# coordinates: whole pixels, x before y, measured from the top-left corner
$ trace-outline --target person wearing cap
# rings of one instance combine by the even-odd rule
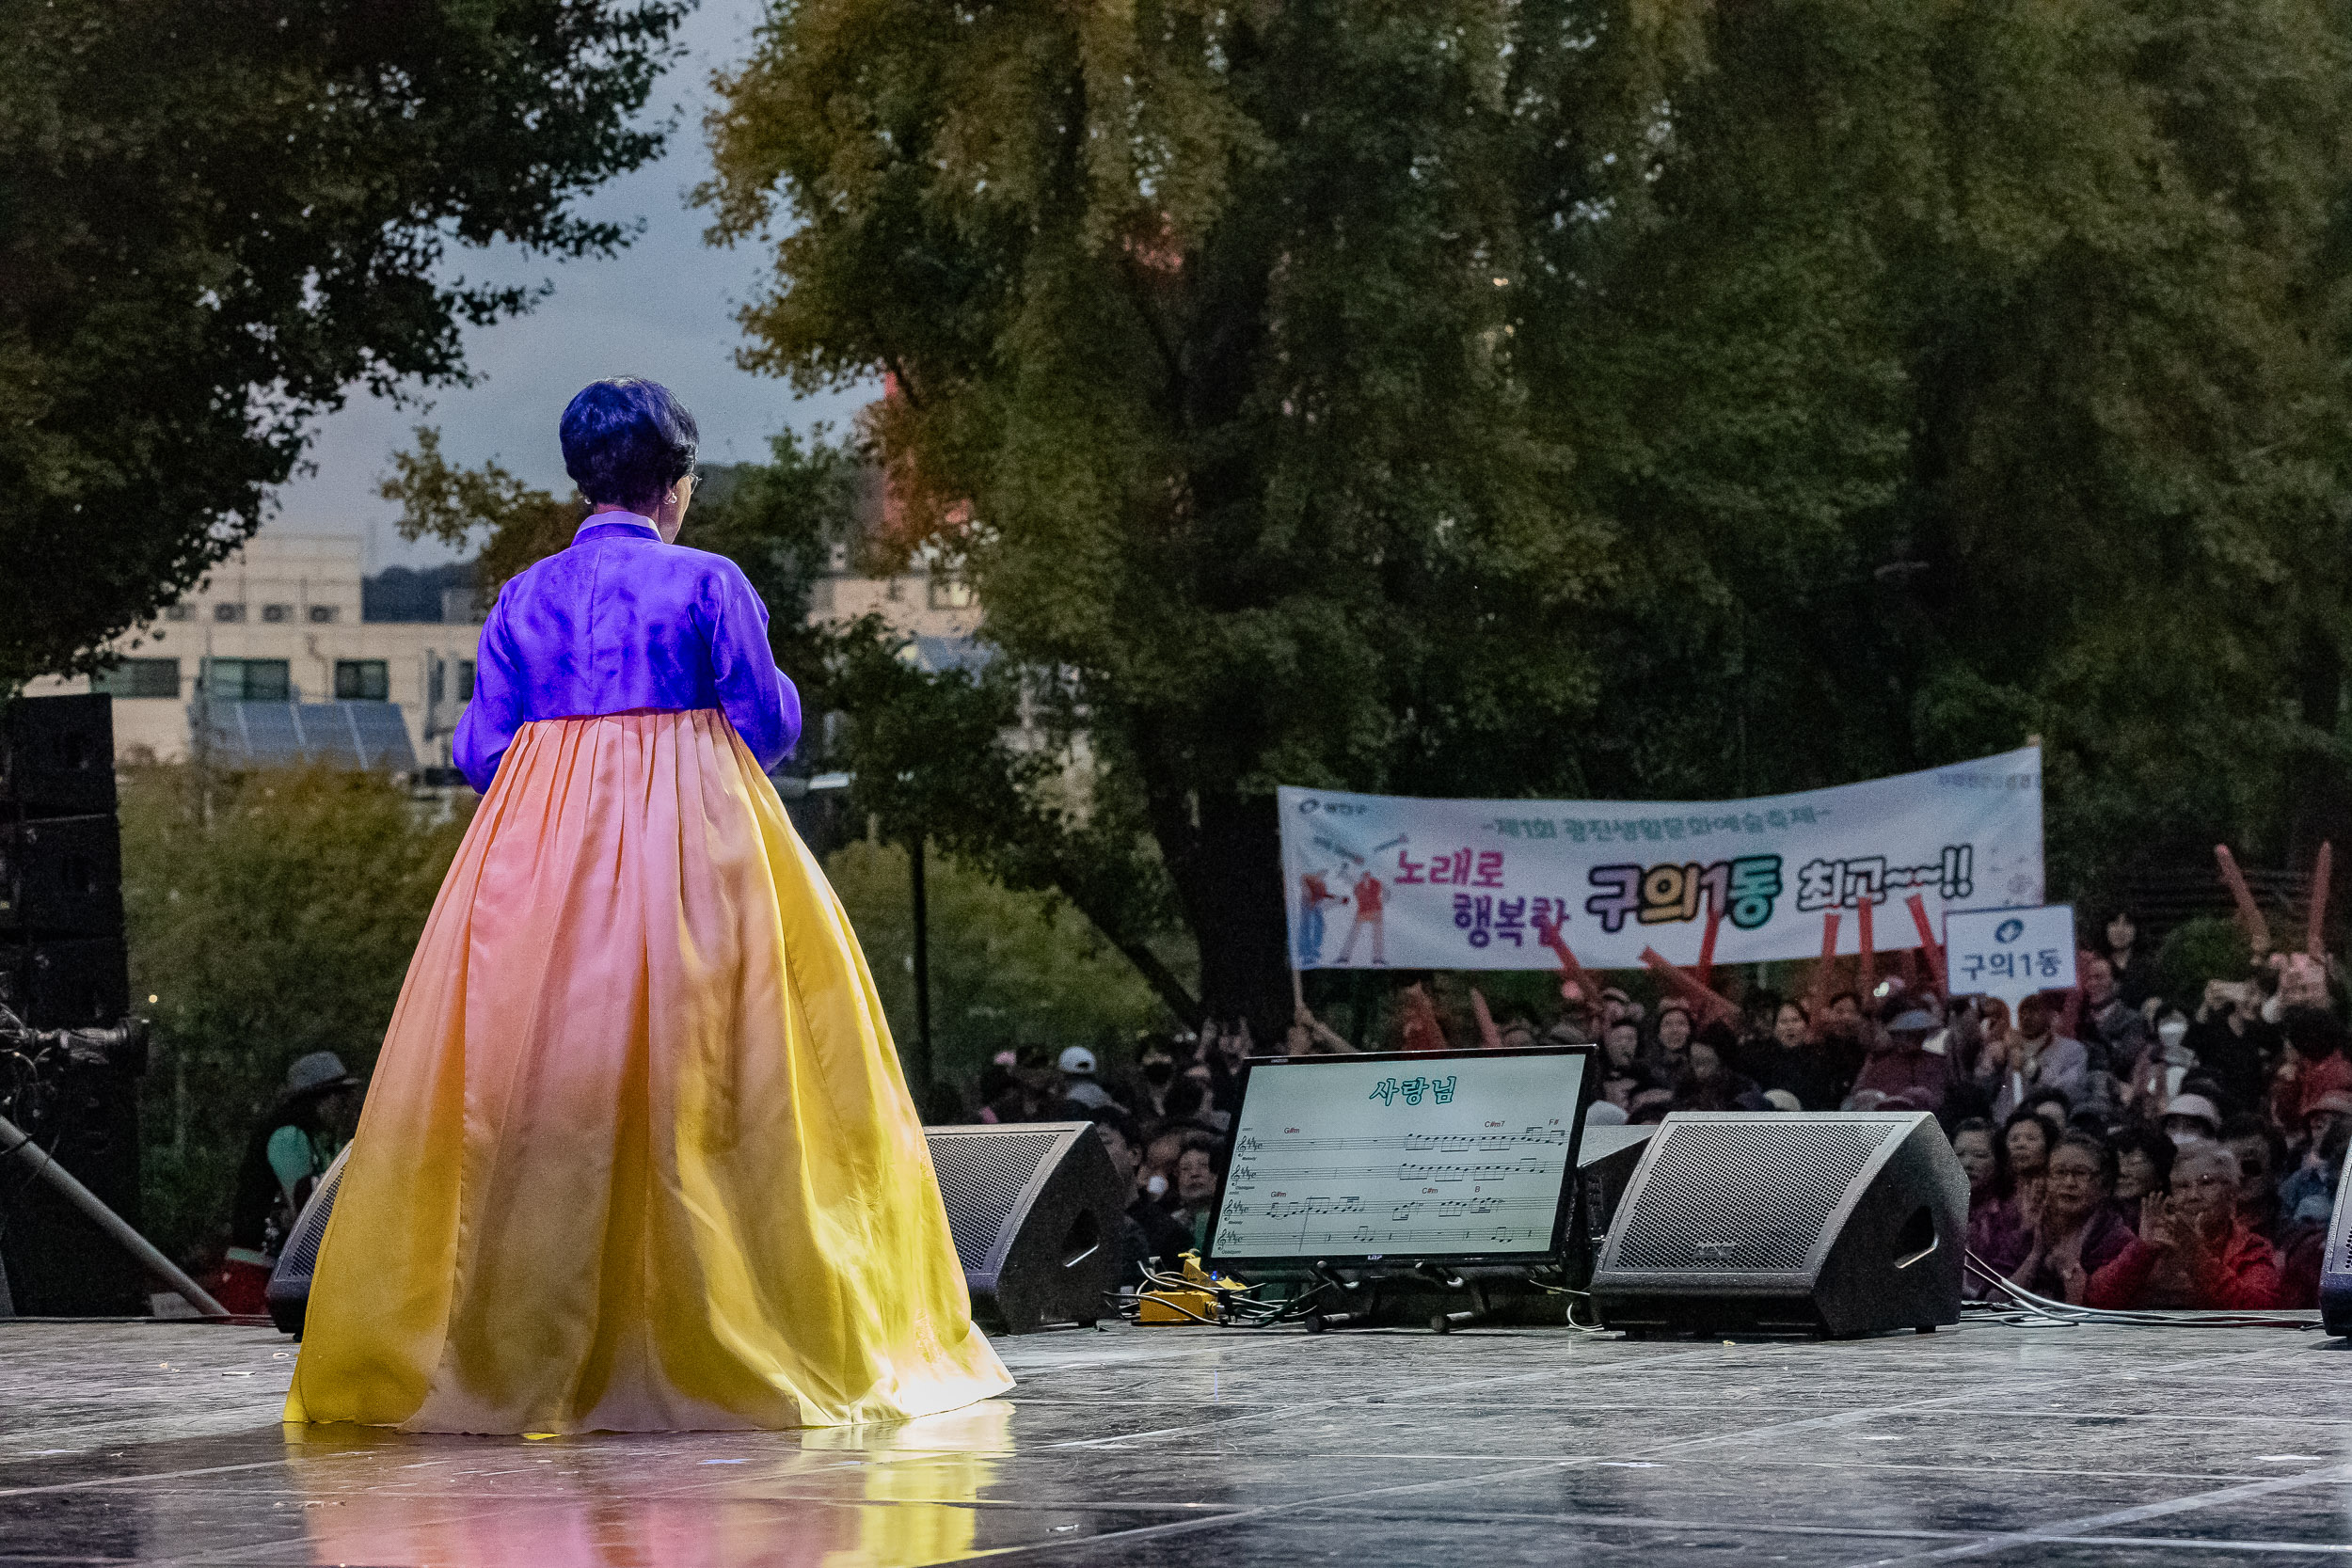
[[[1115,1099],[1097,1079],[1097,1061],[1092,1051],[1081,1046],[1072,1046],[1061,1052],[1057,1065],[1066,1081],[1063,1091],[1064,1098],[1084,1107],[1090,1112],[1112,1106]]]
[[[2189,1093],[2176,1096],[2169,1101],[2160,1123],[2161,1130],[2179,1148],[2217,1141],[2223,1118],[2217,1106],[2210,1099],[2199,1094]]]
[[[1941,1028],[1941,1020],[1924,1008],[1912,1008],[1898,1015],[1881,1030],[1871,1032],[1867,1056],[1846,1104],[1849,1109],[1911,1109],[1940,1113],[1948,1085],[1951,1065],[1948,1057],[1929,1053],[1924,1048],[1928,1037]]]
[[[2094,1308],[2267,1310],[2280,1299],[2280,1275],[2272,1243],[2244,1226],[2237,1214],[2239,1170],[2235,1154],[2219,1142],[2199,1142],[2182,1148],[2173,1168],[2170,1195],[2151,1195],[2143,1199],[2137,1235],[2114,1259],[2090,1275],[2083,1300]]]
[[[2334,1090],[2319,1098],[2305,1117],[2307,1147],[2298,1168],[2280,1184],[2280,1209],[2290,1225],[2328,1224],[2347,1147],[2352,1145],[2352,1095]]]
[[[2352,1063],[2345,1053],[2346,1037],[2344,1025],[2324,1006],[2296,1006],[2284,1012],[2280,1024],[2288,1049],[2276,1072],[2271,1098],[2272,1118],[2283,1127],[2301,1126],[2312,1107],[2328,1094],[2352,1092]]]
[[[230,1245],[218,1281],[225,1292],[220,1299],[234,1311],[257,1313],[267,1309],[262,1292],[288,1235],[317,1182],[350,1136],[358,1106],[359,1082],[334,1053],[322,1051],[301,1056],[290,1066],[278,1099],[250,1137],[240,1167],[231,1210]]]

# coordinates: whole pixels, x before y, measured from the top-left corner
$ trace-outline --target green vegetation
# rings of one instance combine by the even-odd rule
[[[1785,0],[1739,7],[1459,1],[937,9],[893,0],[780,0],[713,120],[715,238],[773,245],[773,287],[746,309],[747,359],[808,388],[892,377],[866,436],[902,502],[900,549],[930,545],[970,575],[1002,660],[988,681],[843,684],[864,807],[897,835],[917,824],[1013,886],[1056,888],[1131,953],[1173,926],[1198,940],[1206,1010],[1269,1021],[1286,1008],[1271,789],[1277,782],[1407,793],[1708,799],[1863,778],[2047,739],[2053,884],[2088,894],[2142,855],[2229,838],[2273,861],[2352,833],[2344,727],[2352,393],[2345,384],[2347,54],[2340,11],[2315,0],[2099,0],[2070,7]],[[1059,752],[930,743],[991,734],[1016,691],[1060,742]]]
[[[405,790],[379,775],[313,769],[203,776],[185,767],[143,768],[125,774],[121,804],[125,904],[134,998],[154,1021],[154,1063],[144,1084],[144,1210],[149,1232],[168,1251],[184,1256],[225,1231],[235,1173],[254,1121],[275,1100],[288,1064],[310,1051],[331,1050],[361,1074],[373,1065],[415,944],[466,826],[467,814],[445,819],[422,814]]]
[[[663,0],[334,0],[266,7],[226,0],[0,0],[0,690],[36,673],[90,669],[104,641],[154,616],[248,538],[300,457],[313,416],[339,405],[351,387],[462,379],[461,330],[529,308],[536,290],[463,281],[444,263],[451,247],[505,242],[551,257],[608,253],[628,237],[623,226],[575,216],[579,197],[659,150],[661,133],[634,125],[688,5]]]
[[[1127,1060],[1138,1032],[1169,1027],[1169,1017],[1149,986],[1073,911],[1038,895],[1013,893],[934,849],[926,862],[934,1069],[948,1084],[970,1085],[995,1051],[1085,1044],[1114,1060]],[[861,840],[827,856],[826,870],[857,932],[902,1054],[915,1036],[909,854],[903,847]]]
[[[469,818],[466,810],[450,816],[378,775],[311,769],[201,777],[190,768],[167,765],[127,772],[121,800],[126,911],[135,998],[154,1022],[153,1065],[143,1085],[145,1220],[165,1250],[184,1258],[221,1241],[245,1142],[296,1056],[329,1049],[363,1075],[373,1066],[421,929]],[[1137,1031],[1168,1023],[1151,990],[1070,912],[1036,896],[1012,894],[937,854],[929,879],[935,1053],[946,1076],[968,1082],[993,1051],[1007,1046],[1086,1043],[1122,1055]],[[908,868],[904,850],[859,842],[833,854],[827,868],[850,912],[901,1045],[914,1037]]]

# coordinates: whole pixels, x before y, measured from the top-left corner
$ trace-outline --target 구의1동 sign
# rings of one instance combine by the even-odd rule
[[[1946,942],[1949,988],[1955,996],[1975,994],[1998,997],[2013,1005],[2036,991],[2071,990],[2076,983],[2074,912],[2071,904],[1947,913]]]

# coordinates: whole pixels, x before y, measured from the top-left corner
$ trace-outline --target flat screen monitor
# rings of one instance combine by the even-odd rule
[[[1540,1047],[1514,1050],[1273,1058],[1250,1062],[1233,1128],[1234,1147],[1211,1247],[1214,1260],[1237,1267],[1423,1260],[1530,1262],[1561,1255],[1592,1047]]]

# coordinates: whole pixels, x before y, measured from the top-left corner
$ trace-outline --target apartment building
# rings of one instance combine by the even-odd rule
[[[204,748],[225,764],[326,761],[407,772],[448,765],[451,735],[471,689],[479,626],[470,594],[449,594],[442,623],[369,621],[363,613],[364,545],[356,536],[263,531],[160,619],[118,641],[121,664],[87,680],[41,679],[27,686],[28,696],[93,689],[113,694],[117,752],[120,760],[186,760]]]

